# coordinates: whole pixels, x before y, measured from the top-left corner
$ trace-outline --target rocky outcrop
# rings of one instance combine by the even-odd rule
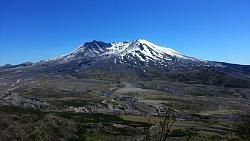
[[[44,100],[42,100],[35,98],[30,98],[18,95],[17,93],[7,92],[9,93],[5,93],[1,94],[0,92],[0,106],[17,106],[33,108],[44,108],[48,107],[48,103]]]

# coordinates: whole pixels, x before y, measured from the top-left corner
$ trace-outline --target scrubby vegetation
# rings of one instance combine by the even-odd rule
[[[246,140],[250,140],[250,117],[249,113],[245,114],[244,114],[240,116],[239,121],[237,124],[236,129],[237,134],[243,139]]]

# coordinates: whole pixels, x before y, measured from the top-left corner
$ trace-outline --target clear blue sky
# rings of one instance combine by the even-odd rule
[[[170,47],[184,54],[203,59],[229,62],[241,64],[250,64],[250,0],[0,0],[0,65],[8,63],[15,64],[28,61],[34,62],[67,53],[74,49],[84,42],[94,40],[101,40],[106,42],[131,40],[141,38],[145,39],[159,45]]]

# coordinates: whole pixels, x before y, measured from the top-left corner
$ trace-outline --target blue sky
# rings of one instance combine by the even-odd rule
[[[119,41],[124,41],[142,38],[162,46],[170,47],[184,54],[203,59],[221,61],[242,64],[250,64],[250,0],[0,0],[0,65],[9,63],[14,64],[30,61],[34,62],[67,53],[74,49],[86,41],[101,40],[106,42]]]

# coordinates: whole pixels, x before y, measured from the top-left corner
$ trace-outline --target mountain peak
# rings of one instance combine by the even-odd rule
[[[135,40],[135,41],[143,43],[144,42],[149,42],[147,40],[140,38],[138,39]]]
[[[144,39],[140,39],[142,38],[130,41],[132,43],[136,43],[145,44],[148,45],[146,44],[150,45],[154,44]]]
[[[151,60],[152,61],[158,61],[182,59],[191,60],[195,60],[194,58],[185,56],[181,54],[170,48],[167,48],[156,45],[144,39],[137,39],[135,40],[123,42],[118,42],[106,43],[102,41],[93,40],[93,41],[85,43],[78,48],[72,52],[71,53],[49,60],[58,60],[61,62],[76,60],[79,60],[90,57],[92,58],[95,57],[96,59],[99,57],[103,58],[112,56],[120,58],[132,58],[147,62]]]

